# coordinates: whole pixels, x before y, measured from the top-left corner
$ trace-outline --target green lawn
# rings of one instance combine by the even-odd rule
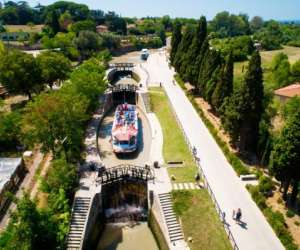
[[[163,146],[163,154],[165,162],[172,161],[182,161],[185,163],[180,167],[176,167],[168,168],[169,175],[175,175],[176,179],[176,182],[190,182],[194,181],[194,177],[197,169],[187,145],[184,139],[184,137],[175,119],[168,101],[167,97],[164,92],[161,88],[151,88],[150,93],[150,99],[151,107],[152,111],[156,114],[160,122],[163,132],[164,139]]]
[[[227,250],[232,249],[231,245],[227,238],[225,231],[221,222],[219,219],[213,204],[207,191],[203,189],[204,190],[184,191],[173,191],[172,193],[174,210],[176,214],[180,219],[182,223],[185,238],[192,237],[193,241],[189,243],[189,247],[193,250]]]

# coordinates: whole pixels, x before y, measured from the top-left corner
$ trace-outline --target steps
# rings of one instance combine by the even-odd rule
[[[90,205],[91,198],[89,197],[75,197],[72,213],[72,215],[69,232],[67,238],[67,250],[77,250],[81,248],[81,243],[84,235],[85,225],[88,215],[88,213]]]
[[[178,222],[175,214],[173,210],[171,197],[170,193],[162,193],[164,194],[159,194],[159,198],[161,206],[168,230],[169,235],[171,243],[174,243],[175,241],[184,240],[183,234],[181,230],[181,228]]]

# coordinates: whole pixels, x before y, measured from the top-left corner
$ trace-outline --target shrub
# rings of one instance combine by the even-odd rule
[[[263,210],[263,209],[267,208],[266,202],[266,198],[265,197],[259,190],[259,186],[247,185],[247,187],[254,201],[255,201],[259,208]]]
[[[266,195],[270,193],[274,188],[274,184],[271,178],[266,176],[261,176],[259,180],[259,186],[258,184],[259,190],[260,192]]]
[[[300,222],[299,221],[295,221],[294,223],[296,226],[300,226]]]
[[[295,212],[289,209],[286,213],[286,216],[290,218],[291,218],[295,216]]]

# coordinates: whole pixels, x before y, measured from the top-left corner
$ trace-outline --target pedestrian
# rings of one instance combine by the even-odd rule
[[[232,219],[235,219],[233,220],[237,219],[235,217],[236,212],[233,208],[232,217]]]
[[[195,176],[195,180],[198,186],[199,186],[200,178],[200,174],[197,172]]]
[[[160,81],[160,89],[162,87],[162,83]]]
[[[240,208],[239,207],[236,214],[236,218],[237,222],[240,222],[242,215],[242,213]]]
[[[224,212],[222,212],[222,222],[225,223],[226,223],[226,213]]]

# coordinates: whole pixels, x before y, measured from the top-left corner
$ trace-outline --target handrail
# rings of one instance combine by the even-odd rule
[[[224,222],[224,214],[220,207],[212,190],[202,167],[200,163],[200,160],[194,152],[194,146],[191,145],[183,128],[183,126],[179,119],[171,101],[168,95],[166,94],[167,98],[172,110],[176,120],[184,136],[184,138],[189,147],[189,149],[194,157],[194,161],[195,161],[203,180],[204,180],[204,185],[206,188],[214,204],[218,214],[223,223],[225,231],[226,232],[234,250],[239,250],[239,248],[228,225]],[[164,85],[163,84],[163,88],[165,92],[166,93],[168,93],[167,92]]]

